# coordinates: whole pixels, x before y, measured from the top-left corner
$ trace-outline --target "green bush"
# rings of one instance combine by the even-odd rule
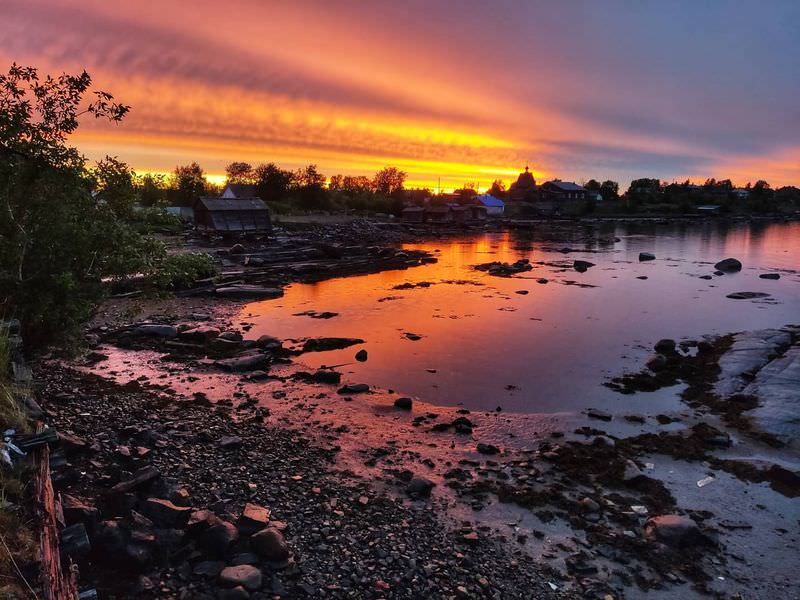
[[[167,292],[187,289],[193,286],[196,281],[214,276],[217,272],[217,265],[213,257],[204,253],[183,253],[179,254],[167,254],[153,264],[151,271],[146,276],[148,286],[157,291]]]

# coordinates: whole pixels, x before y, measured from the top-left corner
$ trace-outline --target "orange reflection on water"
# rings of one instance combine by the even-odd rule
[[[800,306],[800,275],[788,270],[797,266],[800,224],[764,226],[708,227],[667,226],[656,231],[633,227],[553,232],[543,228],[525,236],[509,233],[486,234],[408,246],[431,251],[439,262],[411,269],[290,286],[283,299],[247,305],[239,318],[254,325],[253,334],[267,333],[284,339],[323,336],[359,337],[366,343],[340,351],[304,355],[299,359],[311,367],[341,365],[346,378],[417,396],[434,403],[490,409],[496,407],[525,412],[554,412],[595,406],[613,410],[620,398],[601,384],[607,377],[638,366],[656,340],[666,337],[678,338],[781,325],[794,321]],[[510,262],[526,257],[534,263],[533,271],[510,278],[495,278],[472,268],[475,264],[497,260]],[[706,281],[698,276],[713,273],[713,263],[729,255],[739,257],[746,266],[742,273]],[[745,290],[772,293],[769,303],[738,302],[725,298],[727,293]],[[307,310],[339,312],[336,318],[323,320],[294,315]],[[597,264],[582,274],[570,267],[577,257]],[[783,269],[780,281],[761,280],[757,274]],[[352,357],[361,346],[369,352],[369,361],[357,364]],[[639,251],[655,251],[658,260],[640,264]],[[645,400],[650,411],[659,405],[659,398],[650,397]],[[409,340],[406,332],[423,336],[419,341]],[[567,254],[559,251],[566,245],[578,250]],[[416,285],[409,289],[394,289],[407,282]],[[545,285],[536,282],[543,277],[550,281]]]

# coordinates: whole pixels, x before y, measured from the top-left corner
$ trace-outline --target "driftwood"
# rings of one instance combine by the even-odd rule
[[[35,471],[34,475],[35,509],[41,527],[39,541],[38,558],[40,566],[40,584],[43,596],[47,600],[78,600],[77,570],[70,565],[65,572],[62,568],[59,535],[59,511],[50,476],[50,450],[47,444],[42,444],[35,453],[34,458]],[[40,433],[44,428],[40,422],[38,429]]]

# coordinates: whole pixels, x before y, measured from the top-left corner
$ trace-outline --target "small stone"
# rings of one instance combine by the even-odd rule
[[[368,352],[364,349],[360,349],[355,355],[355,359],[360,362],[364,362],[367,361],[368,357]]]
[[[694,545],[703,542],[703,537],[696,522],[687,516],[671,514],[672,515],[662,515],[649,519],[645,526],[645,536],[656,539],[670,546],[682,547]]]
[[[645,476],[643,472],[639,468],[636,463],[631,460],[627,460],[624,469],[623,473],[622,478],[624,482],[631,482],[639,478]]]
[[[649,261],[655,260],[656,258],[655,254],[648,252],[640,252],[639,255],[639,260],[640,262]]]
[[[342,395],[368,392],[370,387],[366,384],[349,384],[340,388],[337,393]]]
[[[426,498],[430,496],[432,490],[435,485],[433,482],[425,478],[413,478],[406,487],[406,492],[409,497],[416,499]]]
[[[777,273],[766,273],[758,275],[760,276],[758,277],[762,279],[773,280],[779,280],[781,277],[781,275]]]
[[[476,447],[477,451],[482,454],[490,455],[494,455],[499,453],[500,451],[498,447],[491,444],[483,443],[478,443]]]
[[[595,264],[588,261],[580,260],[575,260],[573,263],[573,267],[576,271],[581,272],[585,272],[591,267],[595,266]]]
[[[411,410],[413,403],[412,399],[408,397],[397,398],[394,402],[394,407],[404,410]]]
[[[612,421],[612,415],[605,411],[598,409],[590,408],[587,412],[588,417],[604,421]]]

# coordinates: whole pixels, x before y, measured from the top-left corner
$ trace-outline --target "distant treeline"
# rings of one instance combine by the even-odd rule
[[[364,210],[398,214],[402,209],[406,196],[404,184],[408,174],[394,167],[384,167],[372,177],[335,174],[329,178],[322,174],[314,163],[294,171],[284,169],[271,162],[254,166],[245,162],[233,162],[226,167],[226,181],[224,186],[217,186],[209,182],[202,167],[195,162],[188,165],[180,165],[168,176],[156,174],[145,174],[133,177],[134,191],[143,206],[191,206],[200,196],[219,195],[228,184],[245,184],[253,187],[252,194],[268,202],[275,212],[287,212],[295,210]]]

